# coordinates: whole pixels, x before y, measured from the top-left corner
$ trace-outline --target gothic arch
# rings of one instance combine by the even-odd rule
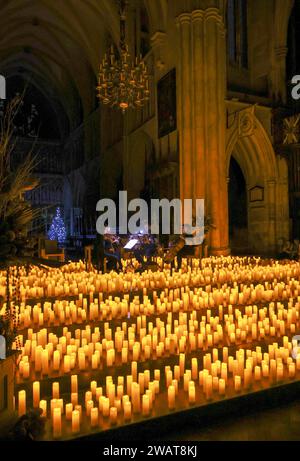
[[[279,238],[288,238],[288,227],[283,224],[284,219],[288,221],[288,205],[287,168],[285,160],[276,156],[272,145],[267,133],[258,119],[256,117],[254,132],[252,136],[240,138],[239,137],[237,128],[232,132],[227,144],[226,153],[226,170],[228,175],[231,155],[233,156],[240,166],[246,181],[248,196],[248,233],[250,250],[259,253],[273,253],[276,249]],[[254,193],[259,189],[264,192],[260,198]]]

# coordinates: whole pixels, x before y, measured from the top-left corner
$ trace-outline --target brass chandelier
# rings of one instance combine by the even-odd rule
[[[126,12],[127,0],[119,0],[120,10],[119,8],[120,20],[120,57],[118,58],[115,53],[114,46],[112,45],[100,65],[97,90],[98,92],[98,97],[102,103],[111,107],[119,107],[124,114],[128,108],[135,108],[142,107],[149,98],[150,93],[149,88],[149,74],[146,66],[141,56],[133,61],[130,56],[128,44],[126,42]]]

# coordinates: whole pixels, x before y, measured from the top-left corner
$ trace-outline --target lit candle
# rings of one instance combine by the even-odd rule
[[[72,403],[74,407],[78,404],[78,393],[76,392],[72,392],[71,395],[71,403]]]
[[[102,404],[102,412],[104,417],[108,417],[110,414],[110,403],[108,398],[104,398]]]
[[[127,421],[131,420],[132,414],[132,407],[131,402],[127,401],[128,402],[124,402],[124,417],[125,421]]]
[[[35,381],[33,384],[33,406],[34,408],[38,408],[39,407],[40,399],[40,383],[39,381]]]
[[[79,433],[80,429],[80,414],[78,410],[74,410],[72,413],[72,434]]]
[[[189,403],[194,405],[196,396],[195,393],[195,383],[192,381],[191,380],[188,384],[188,393]]]
[[[88,417],[90,416],[92,408],[94,407],[94,403],[93,400],[90,400],[86,402],[86,413]]]
[[[52,387],[52,398],[55,399],[59,399],[59,383],[57,382],[53,382]]]
[[[236,392],[240,392],[241,388],[241,376],[236,375],[234,378],[234,387]]]
[[[71,392],[73,393],[77,393],[78,391],[78,379],[77,375],[72,375],[71,378]]]
[[[71,357],[69,355],[65,355],[64,358],[64,373],[69,373],[71,369]]]
[[[224,379],[220,379],[218,385],[219,383],[219,393],[221,396],[225,395],[225,392],[226,384]]]
[[[55,371],[59,371],[60,367],[60,353],[57,349],[55,352],[54,350],[53,357],[53,370]]]
[[[116,407],[112,407],[111,406],[109,415],[110,417],[110,422],[113,426],[114,425],[117,423],[117,409]]]
[[[175,408],[175,387],[172,385],[171,384],[168,388],[168,406],[170,410],[176,409]]]
[[[148,416],[150,412],[150,408],[149,397],[148,395],[144,394],[142,398],[142,412],[143,416]]]
[[[98,408],[96,407],[91,409],[90,418],[91,416],[91,427],[97,427],[98,425],[99,417],[98,412]]]
[[[71,421],[72,419],[73,405],[72,403],[68,403],[65,408],[66,420]]]
[[[56,438],[60,438],[61,436],[62,431],[61,416],[61,408],[54,408],[53,411],[53,437]]]
[[[20,416],[24,416],[22,415],[26,414],[26,391],[24,390],[22,390],[18,392],[18,415]]]
[[[47,417],[47,401],[45,400],[40,400],[39,404],[39,408],[43,411],[42,412],[41,416],[43,417]]]

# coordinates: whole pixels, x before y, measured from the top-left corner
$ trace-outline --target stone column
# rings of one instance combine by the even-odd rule
[[[216,228],[210,234],[211,250],[212,254],[228,254],[228,201],[225,158],[225,128],[226,64],[225,31],[222,17],[217,8],[210,8],[203,10],[196,10],[191,13],[183,13],[176,19],[179,31],[179,53],[177,83],[178,101],[178,122],[180,141],[180,198],[205,198],[206,215],[210,215]]]
[[[186,199],[194,198],[193,189],[193,145],[192,132],[193,128],[192,113],[192,93],[191,89],[192,83],[192,76],[191,78],[192,68],[191,39],[191,14],[185,13],[178,17],[177,21],[177,25],[179,29],[179,58],[177,79],[178,103],[179,134],[180,138],[180,196],[181,200]]]
[[[286,59],[288,51],[288,47],[282,46],[275,48],[274,53],[275,54],[274,73],[273,92],[275,92],[275,96],[277,100],[281,100],[285,104],[287,96],[286,91]]]
[[[276,181],[274,180],[270,180],[267,182],[268,190],[268,204],[269,214],[268,218],[269,220],[269,224],[268,241],[269,251],[272,252],[275,250],[276,246]]]
[[[207,164],[207,213],[211,215],[213,223],[216,227],[211,232],[211,253],[216,255],[221,254],[229,254],[228,229],[228,199],[225,157],[225,131],[226,127],[225,114],[226,78],[226,60],[225,33],[223,21],[217,8],[210,8],[205,11],[204,20],[204,44],[205,88],[205,101],[204,106],[205,114],[204,118],[205,122],[205,145]]]
[[[205,83],[204,79],[205,74],[204,57],[204,25],[204,12],[201,10],[195,10],[191,16],[192,22],[193,50],[192,48],[193,58],[193,72],[192,76],[193,80],[193,95],[194,105],[193,109],[194,125],[193,137],[194,139],[194,152],[193,159],[194,167],[193,171],[194,189],[194,196],[197,198],[206,198],[206,185],[207,165],[205,153],[205,129],[204,110],[203,110],[205,102]]]

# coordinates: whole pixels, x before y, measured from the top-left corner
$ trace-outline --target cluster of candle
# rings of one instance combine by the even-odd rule
[[[167,413],[171,410],[181,410],[190,405],[205,403],[207,401],[233,396],[241,392],[268,387],[273,384],[292,379],[300,375],[300,356],[294,361],[291,356],[291,351],[294,346],[285,336],[281,347],[278,343],[270,344],[266,353],[258,346],[254,349],[238,349],[232,356],[226,346],[221,349],[214,348],[203,356],[202,360],[193,356],[187,365],[187,356],[180,352],[177,364],[172,366],[167,365],[162,369],[155,369],[152,373],[148,368],[140,372],[136,361],[131,363],[131,373],[124,376],[118,375],[115,379],[109,375],[104,377],[100,386],[95,380],[90,382],[88,390],[80,392],[77,374],[71,376],[70,394],[64,398],[60,393],[60,385],[57,381],[52,383],[52,396],[41,400],[41,382],[34,381],[29,393],[23,389],[18,392],[18,411],[20,416],[25,413],[28,405],[27,399],[32,402],[33,407],[42,409],[42,415],[48,419],[54,438],[58,438],[67,433],[87,432],[92,428],[102,429],[110,425],[121,424],[144,417]]]
[[[271,261],[266,265],[261,265],[259,259],[251,258],[247,266],[247,258],[238,258],[228,257],[218,259],[192,260],[191,265],[187,265],[187,261],[184,262],[183,269],[177,270],[171,270],[167,265],[163,270],[154,272],[148,271],[140,273],[118,273],[114,272],[103,274],[94,270],[87,272],[78,268],[74,262],[66,266],[65,270],[57,269],[46,270],[33,268],[27,276],[25,269],[19,277],[19,292],[22,300],[49,297],[59,298],[81,294],[100,293],[124,293],[151,289],[178,288],[186,286],[195,287],[219,284],[231,284],[235,282],[242,283],[265,281],[287,281],[294,278],[298,281],[300,274],[300,265],[296,261],[288,264]],[[6,286],[6,277],[4,272],[0,272],[0,295],[5,296]],[[13,290],[13,284],[9,289]]]
[[[170,411],[183,409],[190,405],[197,405],[268,387],[280,382],[300,378],[300,358],[293,360],[291,338],[299,332],[300,284],[300,264],[295,262],[288,264],[251,258],[236,258],[230,257],[199,260],[184,261],[183,269],[179,271],[168,268],[156,272],[109,274],[85,271],[82,263],[69,265],[62,270],[55,269],[49,273],[48,287],[43,271],[35,268],[27,275],[23,272],[24,299],[38,289],[57,300],[36,300],[39,291],[16,307],[19,319],[21,352],[17,372],[17,402],[19,414],[23,414],[30,406],[40,407],[47,418],[48,436],[59,438],[87,432],[94,428],[102,431],[115,424],[122,425],[132,420],[137,421],[144,417],[162,415]],[[71,386],[66,392],[66,384],[71,376]],[[52,386],[51,396],[48,389],[51,382]]]
[[[63,374],[69,373],[74,370],[100,369],[118,364],[125,364],[135,360],[143,361],[176,355],[181,352],[189,353],[196,350],[205,350],[210,347],[221,346],[232,344],[237,345],[247,341],[264,340],[271,338],[283,336],[288,332],[294,334],[299,326],[299,298],[297,302],[290,301],[286,307],[280,302],[272,302],[266,307],[249,306],[234,309],[232,305],[225,307],[221,306],[213,313],[211,309],[176,313],[168,312],[164,321],[159,317],[149,317],[141,315],[116,325],[114,321],[103,323],[101,327],[91,328],[90,324],[83,329],[75,329],[75,335],[65,327],[60,337],[44,328],[34,334],[32,329],[27,330],[27,340],[20,334],[19,339],[22,346],[19,367],[20,377],[27,379],[37,373],[48,376],[52,372]]]

